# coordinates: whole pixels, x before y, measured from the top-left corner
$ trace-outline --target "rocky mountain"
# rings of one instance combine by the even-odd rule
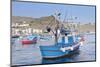
[[[30,17],[26,17],[16,16],[12,16],[12,23],[20,23],[24,21],[29,22],[34,20],[34,19]]]

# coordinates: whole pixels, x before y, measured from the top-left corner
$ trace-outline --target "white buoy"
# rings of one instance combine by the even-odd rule
[[[69,47],[71,48],[69,49],[73,51],[74,50],[73,47]]]
[[[63,53],[64,51],[65,53],[66,49],[61,47],[60,49]]]
[[[80,42],[80,46],[83,46],[83,42]]]

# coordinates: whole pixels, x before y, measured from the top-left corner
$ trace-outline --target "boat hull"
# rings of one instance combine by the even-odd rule
[[[12,36],[12,38],[19,38],[21,36],[14,35],[16,36]]]
[[[22,40],[22,44],[25,45],[34,44],[38,41],[34,40],[30,41],[32,40]]]
[[[41,47],[42,57],[45,58],[54,58],[59,57],[64,55],[65,53],[59,50],[60,48],[59,47],[51,46],[47,47],[49,46],[41,46],[40,49]]]
[[[61,46],[40,46],[43,59],[44,58],[56,58],[61,57],[67,55],[73,54],[74,52],[78,50],[80,45],[77,46],[72,48],[74,49],[72,50],[67,50],[63,52],[64,51],[60,50]]]

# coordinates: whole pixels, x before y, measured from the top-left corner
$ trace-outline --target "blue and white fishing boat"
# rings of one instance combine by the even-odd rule
[[[52,39],[52,36],[48,35],[44,35],[46,36],[42,35],[39,37],[40,41],[48,41]]]
[[[60,57],[71,54],[79,49],[80,45],[82,45],[83,39],[78,33],[78,31],[73,31],[64,29],[64,28],[63,24],[62,26],[59,26],[59,22],[56,22],[57,24],[55,28],[54,37],[55,35],[55,44],[54,45],[50,45],[46,46],[48,45],[40,46],[41,53],[43,58],[55,58]],[[47,31],[49,32],[53,30],[49,27],[47,27]],[[60,29],[60,33],[58,32]],[[56,15],[58,16],[61,14]],[[59,36],[60,34],[60,37]],[[60,39],[60,42],[59,40]]]

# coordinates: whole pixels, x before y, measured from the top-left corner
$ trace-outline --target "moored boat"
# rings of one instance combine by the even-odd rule
[[[23,45],[36,44],[37,42],[37,37],[35,36],[28,36],[24,37],[21,41]]]
[[[48,35],[44,36],[40,36],[39,40],[40,38],[40,41],[48,41],[52,39],[52,36]]]
[[[12,36],[12,38],[19,38],[21,36],[17,35],[13,35],[15,36]]]
[[[62,37],[62,42],[60,43],[55,44],[51,46],[40,46],[43,58],[54,58],[61,57],[65,55],[68,55],[75,51],[79,49],[80,45],[82,45],[83,40],[81,39],[83,38],[79,38],[79,41],[77,38],[79,37],[76,37],[76,41],[74,43],[73,36],[69,36],[71,37],[68,37],[68,43],[64,43],[64,39]]]
[[[58,15],[58,17],[62,14],[56,14],[57,16],[55,16],[55,23],[57,23],[55,26],[55,30],[54,28],[53,31],[51,27],[53,26],[48,26],[46,27],[48,32],[53,32],[53,33],[55,37],[54,36],[55,41],[56,42],[52,45],[45,46],[47,45],[40,46],[41,53],[43,58],[54,58],[61,57],[65,55],[69,55],[73,53],[79,49],[80,45],[82,45],[82,44],[84,40],[84,38],[83,37],[79,35],[78,31],[73,29],[73,30],[69,28],[70,29],[65,29],[64,25],[62,23],[60,27],[60,22],[59,21],[57,22],[56,18]],[[60,37],[61,41],[59,43],[59,39]]]

